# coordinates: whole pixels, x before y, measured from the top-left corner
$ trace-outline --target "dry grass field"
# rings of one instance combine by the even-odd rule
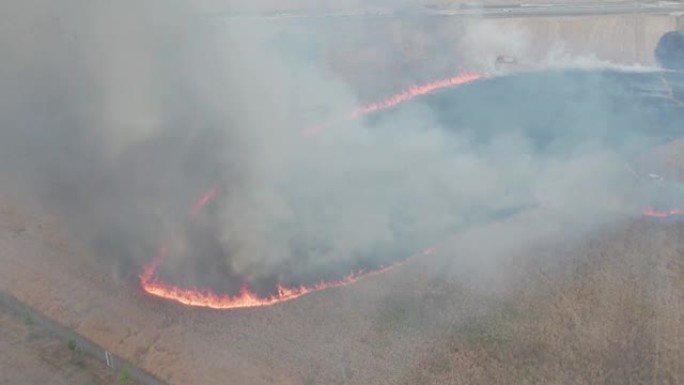
[[[57,338],[33,322],[32,318],[28,315],[20,315],[12,313],[0,308],[0,369],[0,384],[43,384],[66,385],[109,385],[115,383],[117,376],[110,369],[100,362],[69,347],[68,343]]]
[[[475,228],[444,243],[433,255],[416,260],[389,273],[348,287],[312,294],[301,299],[270,308],[230,311],[212,311],[186,308],[142,296],[133,282],[118,282],[91,263],[92,258],[73,247],[55,230],[54,225],[5,208],[2,217],[3,269],[0,273],[0,290],[13,292],[23,301],[173,384],[195,383],[210,384],[421,384],[676,383],[684,374],[681,357],[684,329],[681,322],[684,294],[683,224],[642,220],[614,225],[592,235],[559,237],[557,233],[519,242],[509,236],[529,223],[552,214],[534,211],[501,223]]]
[[[414,377],[407,379],[404,383],[479,384],[580,384],[681,383],[684,372],[682,353],[684,346],[684,327],[681,322],[684,303],[684,257],[681,240],[684,229],[681,224],[662,226],[644,220],[595,235],[572,247],[556,244],[551,244],[527,251],[542,260],[562,258],[573,260],[569,270],[546,270],[543,264],[533,263],[527,266],[529,279],[509,301],[502,304],[481,321],[459,328],[445,337],[433,356],[424,361]]]
[[[654,66],[653,52],[661,35],[676,28],[676,18],[669,16],[632,16],[547,17],[492,19],[461,19],[455,18],[370,21],[366,20],[348,20],[323,26],[313,43],[311,36],[316,27],[310,24],[282,26],[290,38],[301,41],[319,53],[318,59],[324,62],[365,100],[381,98],[406,87],[453,75],[462,68],[487,72],[528,70],[557,66],[634,65]],[[496,64],[499,55],[515,57],[517,64]]]

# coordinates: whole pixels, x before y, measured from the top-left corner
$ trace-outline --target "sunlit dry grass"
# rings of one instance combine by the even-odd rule
[[[500,304],[470,326],[453,330],[415,369],[405,383],[474,384],[640,384],[680,383],[684,377],[683,352],[684,346],[684,325],[681,321],[684,313],[684,252],[681,241],[684,230],[682,225],[655,226],[651,223],[636,223],[625,230],[571,249],[556,257],[579,261],[571,273],[550,268],[546,272],[544,265],[536,262],[524,267],[533,277],[513,297],[512,301]],[[549,246],[543,253],[553,254],[553,248]]]

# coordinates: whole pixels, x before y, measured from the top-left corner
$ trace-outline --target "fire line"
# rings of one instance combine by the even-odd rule
[[[144,291],[151,295],[190,306],[218,309],[229,309],[268,306],[291,300],[316,291],[349,285],[361,279],[383,273],[405,262],[414,256],[430,254],[434,249],[430,248],[403,260],[386,266],[381,266],[371,270],[357,270],[352,272],[340,279],[332,281],[323,281],[313,285],[305,286],[285,287],[278,284],[276,288],[278,293],[267,297],[261,297],[252,292],[247,285],[243,285],[239,293],[235,295],[223,294],[217,294],[208,289],[179,287],[162,281],[157,275],[157,270],[162,263],[168,251],[168,245],[162,245],[153,259],[144,266],[139,277],[141,286]],[[345,118],[354,119],[369,113],[390,108],[419,96],[444,88],[457,86],[490,76],[471,71],[461,71],[456,76],[409,88],[384,100],[366,105],[347,114]],[[204,206],[216,197],[217,191],[215,187],[210,190],[191,207],[190,214],[192,218],[196,217]],[[301,131],[305,137],[317,134],[322,126]]]
[[[462,85],[477,80],[491,77],[491,75],[465,70],[454,76],[446,79],[434,81],[420,86],[413,86],[382,101],[372,103],[352,111],[341,119],[354,119],[370,113],[385,109],[390,108],[419,96],[425,95],[440,89]],[[321,131],[325,124],[309,128],[302,131],[302,135],[306,137],[314,135]]]
[[[216,309],[231,309],[269,306],[295,299],[307,294],[321,290],[349,285],[367,277],[378,275],[406,262],[411,258],[432,253],[435,248],[429,248],[402,260],[387,266],[381,266],[372,270],[361,270],[353,271],[338,280],[320,282],[315,285],[287,287],[276,285],[276,294],[266,297],[261,297],[255,294],[247,285],[243,285],[239,293],[235,295],[215,293],[209,289],[195,288],[185,288],[164,282],[157,276],[157,270],[162,263],[168,251],[168,244],[160,247],[155,257],[144,266],[139,277],[142,289],[149,294],[164,299],[178,302],[184,305]],[[490,76],[470,71],[462,71],[456,76],[419,86],[415,86],[379,102],[368,104],[349,113],[343,118],[352,119],[377,111],[390,108],[419,96],[427,94],[443,88],[453,87],[472,82]],[[191,207],[190,214],[192,218],[196,217],[205,205],[217,197],[217,189],[213,187]],[[680,215],[684,215],[684,209],[674,208],[666,211],[662,211],[647,207],[642,210],[643,216],[662,218]],[[304,130],[300,133],[306,137],[317,134],[324,126],[319,126]]]

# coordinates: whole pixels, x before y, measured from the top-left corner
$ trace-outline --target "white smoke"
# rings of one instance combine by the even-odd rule
[[[309,140],[299,134],[319,116],[333,115],[360,105],[356,87],[323,62],[299,52],[292,41],[280,39],[289,26],[206,19],[193,4],[180,2],[132,1],[108,3],[74,0],[57,3],[35,0],[31,2],[6,1],[0,20],[2,60],[0,76],[5,85],[0,92],[0,146],[3,180],[11,181],[9,189],[32,192],[33,198],[61,214],[76,234],[95,242],[103,254],[126,259],[133,265],[141,264],[169,234],[183,233],[187,208],[211,186],[218,183],[222,191],[211,214],[199,218],[214,234],[206,251],[188,241],[169,258],[168,269],[201,281],[206,269],[194,271],[195,266],[216,266],[217,273],[226,270],[252,281],[270,277],[289,279],[333,266],[353,267],[382,249],[399,255],[445,231],[487,219],[493,210],[545,202],[569,216],[616,216],[632,212],[634,204],[621,181],[624,163],[617,149],[596,146],[573,158],[535,152],[526,131],[506,130],[482,144],[463,134],[446,134],[435,112],[419,102],[373,128],[360,119],[331,126]],[[475,65],[486,70],[494,52],[523,57],[532,47],[524,29],[502,32],[484,22],[465,29],[461,46],[464,66]],[[481,114],[495,114],[494,105],[481,105]],[[591,125],[602,120],[588,117],[581,124]],[[325,37],[327,26],[315,27]],[[388,87],[378,80],[377,88]]]

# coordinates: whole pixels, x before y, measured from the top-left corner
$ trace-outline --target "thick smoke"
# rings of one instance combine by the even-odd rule
[[[312,139],[303,137],[300,130],[358,105],[354,90],[306,47],[283,39],[280,26],[205,18],[183,2],[126,1],[108,2],[74,0],[59,2],[35,1],[5,2],[0,18],[0,80],[0,148],[3,194],[14,194],[55,212],[70,226],[71,232],[92,243],[97,254],[121,263],[123,273],[132,274],[168,237],[173,248],[161,272],[187,284],[226,285],[230,290],[243,281],[269,288],[275,281],[302,283],[398,259],[465,227],[543,203],[553,207],[579,229],[638,212],[639,195],[625,165],[636,141],[648,140],[648,134],[628,135],[631,140],[592,140],[592,133],[625,120],[614,120],[615,106],[600,92],[585,100],[580,88],[565,96],[587,115],[576,117],[570,106],[562,110],[571,124],[556,124],[562,115],[548,116],[551,106],[537,105],[518,110],[509,108],[498,121],[485,122],[492,135],[480,139],[476,120],[444,120],[445,110],[497,119],[499,109],[511,100],[474,94],[468,112],[445,103],[416,102],[380,119],[346,121],[330,125]],[[214,185],[220,194],[194,221],[187,218],[191,204]],[[514,126],[537,114],[547,116],[545,132]],[[553,136],[559,126],[571,129],[549,145],[539,146],[539,137]],[[543,82],[534,83],[526,98],[544,89]],[[572,89],[574,80],[561,78],[555,84]]]

